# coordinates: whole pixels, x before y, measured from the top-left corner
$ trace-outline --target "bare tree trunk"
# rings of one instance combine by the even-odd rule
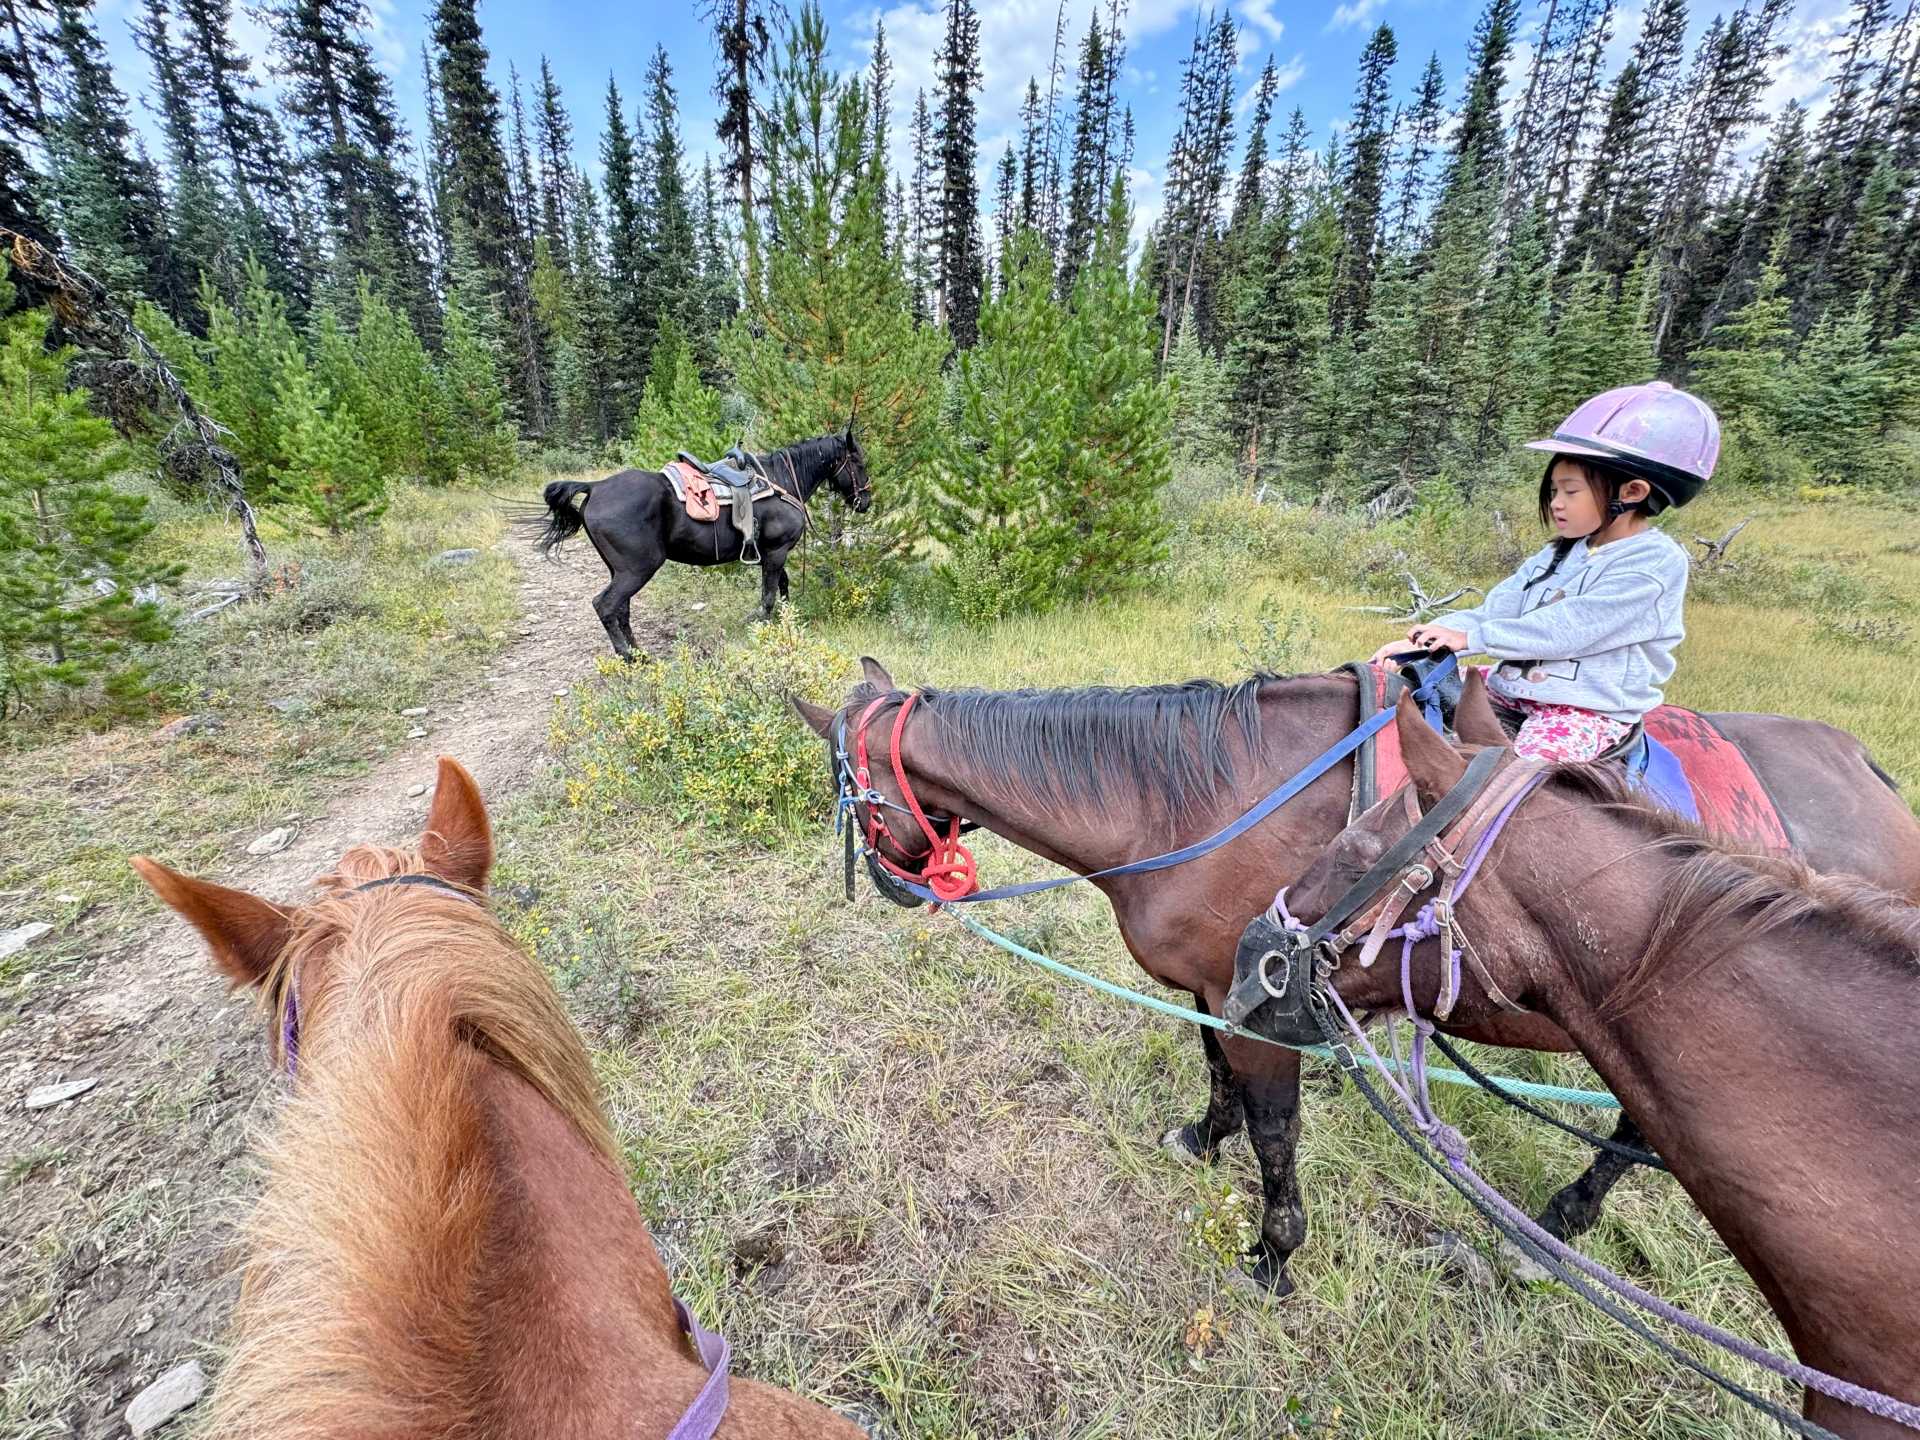
[[[162,443],[162,451],[173,468],[200,475],[239,520],[255,587],[265,584],[268,561],[245,490],[237,460],[219,438],[232,432],[201,412],[179,377],[95,278],[58,257],[27,236],[0,225],[0,242],[9,246],[11,267],[51,290],[54,312],[66,328],[91,337],[104,349],[120,351],[154,378],[179,414],[179,422]]]

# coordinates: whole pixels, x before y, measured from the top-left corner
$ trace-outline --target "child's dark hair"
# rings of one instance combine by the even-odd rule
[[[1619,498],[1622,489],[1638,477],[1623,468],[1597,459],[1581,456],[1556,455],[1551,457],[1543,472],[1539,487],[1538,508],[1542,525],[1552,526],[1551,509],[1554,469],[1562,462],[1579,465],[1599,494],[1602,515],[1616,514],[1611,507],[1620,503]],[[1644,498],[1640,501],[1627,503],[1623,510],[1651,510]]]
[[[1602,513],[1609,516],[1631,510],[1650,510],[1645,500],[1622,504],[1619,499],[1622,489],[1636,477],[1620,467],[1593,458],[1556,455],[1550,458],[1543,473],[1539,490],[1539,513],[1542,525],[1552,525],[1551,507],[1554,469],[1562,462],[1580,465],[1590,484],[1598,491]],[[1524,584],[1523,591],[1543,582],[1556,573],[1578,539],[1557,538],[1554,543],[1554,555],[1547,568]]]

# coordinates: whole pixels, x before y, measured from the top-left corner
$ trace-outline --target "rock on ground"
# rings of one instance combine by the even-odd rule
[[[136,1440],[156,1430],[196,1403],[204,1394],[207,1384],[205,1373],[197,1360],[190,1360],[169,1370],[140,1393],[129,1406],[126,1415],[128,1425]]]

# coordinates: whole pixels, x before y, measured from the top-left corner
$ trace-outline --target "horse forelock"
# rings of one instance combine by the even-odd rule
[[[1553,781],[1616,816],[1645,840],[1629,854],[1659,852],[1680,861],[1674,872],[1662,877],[1660,903],[1649,939],[1640,956],[1600,1002],[1601,1012],[1618,1017],[1650,999],[1656,981],[1684,984],[1742,945],[1799,925],[1827,926],[1843,931],[1897,974],[1920,978],[1920,908],[1860,878],[1818,873],[1798,858],[1748,850],[1650,801],[1616,765],[1573,765],[1557,768]],[[1683,977],[1668,973],[1666,967],[1687,954],[1698,961]]]
[[[417,854],[359,846],[320,884],[333,893],[296,913],[293,939],[268,978],[268,994],[283,995],[298,972],[303,1033],[299,1079],[261,1153],[267,1183],[244,1232],[248,1262],[233,1328],[233,1352],[216,1395],[213,1429],[226,1436],[300,1436],[371,1430],[392,1434],[465,1433],[489,1403],[484,1377],[469,1373],[483,1299],[486,1246],[508,1183],[497,1174],[497,1130],[485,1098],[489,1066],[521,1076],[618,1171],[618,1154],[585,1049],[542,971],[477,904],[434,887],[395,886],[355,895],[365,881],[419,870]]]
[[[1091,806],[1105,816],[1122,809],[1136,812],[1144,800],[1157,804],[1170,819],[1182,820],[1236,784],[1240,760],[1261,746],[1261,687],[1280,677],[1257,675],[1231,685],[1205,679],[1158,686],[1012,690],[928,689],[920,695],[924,710],[941,728],[942,740],[970,766],[970,781],[989,794],[1020,804]]]

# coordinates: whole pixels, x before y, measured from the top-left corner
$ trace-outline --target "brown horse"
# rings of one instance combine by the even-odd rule
[[[164,901],[202,933],[222,974],[263,997],[291,1087],[265,1155],[266,1189],[247,1227],[247,1266],[209,1431],[227,1439],[342,1440],[346,1437],[664,1437],[709,1380],[681,1327],[663,1266],[629,1190],[586,1051],[541,969],[497,925],[482,900],[494,853],[487,816],[473,779],[454,760],[441,759],[436,796],[417,852],[357,845],[318,884],[323,897],[294,909],[178,873],[141,856],[132,863]],[[770,1386],[734,1379],[719,1436],[858,1439],[863,1432],[825,1408]]]
[[[1920,1128],[1920,911],[1858,879],[1821,877],[1798,861],[1737,854],[1697,828],[1645,803],[1604,766],[1559,769],[1515,811],[1455,913],[1494,986],[1561,1027],[1635,1114],[1657,1150],[1767,1298],[1803,1363],[1910,1402],[1920,1398]],[[1288,891],[1288,909],[1313,921],[1409,827],[1399,803],[1387,800],[1345,831]],[[1404,708],[1397,720],[1417,797],[1428,809],[1464,775],[1467,758]],[[1346,958],[1332,981],[1349,1008],[1402,1009],[1399,946],[1368,969]],[[1806,1417],[1846,1437],[1911,1436],[1906,1427],[1809,1392]],[[1426,940],[1412,956],[1412,997],[1424,1008],[1440,985],[1438,945]],[[1495,1013],[1494,1003],[1469,966],[1454,1014],[1465,1021]]]
[[[1084,874],[1192,843],[1218,830],[1354,728],[1358,685],[1351,673],[1254,678],[1231,687],[1200,681],[1168,686],[1025,691],[924,691],[902,734],[902,759],[910,783],[927,809],[963,816],[1049,860]],[[1236,842],[1174,870],[1095,881],[1112,905],[1124,944],[1147,973],[1217,1016],[1232,979],[1240,933],[1348,822],[1353,766],[1343,761]],[[1774,716],[1728,714],[1711,717],[1743,750],[1774,796],[1808,863],[1830,873],[1858,873],[1899,894],[1920,894],[1920,825],[1853,738],[1826,725]],[[1293,1052],[1200,1028],[1212,1082],[1205,1116],[1165,1137],[1176,1156],[1207,1158],[1244,1125],[1260,1169],[1265,1204],[1258,1247],[1246,1262],[1253,1277],[1283,1295],[1292,1288],[1284,1267],[1307,1233],[1294,1164],[1299,1132],[1299,1056]],[[1606,1194],[1632,1162],[1603,1152],[1587,1172],[1550,1199],[1540,1222],[1564,1239],[1596,1223]],[[1468,1040],[1532,1049],[1569,1051],[1573,1042],[1543,1018],[1504,1016],[1474,1027],[1447,1027]],[[796,701],[811,728],[826,737],[897,687],[883,665],[865,658],[863,678],[838,714]],[[891,707],[869,729],[872,784],[894,805],[901,801],[890,758]],[[1464,732],[1502,737],[1477,673],[1469,675],[1458,721]],[[889,858],[916,866],[927,848],[910,825],[896,829],[909,843]],[[1632,1144],[1640,1138],[1631,1113],[1623,1114],[1614,1138]]]

